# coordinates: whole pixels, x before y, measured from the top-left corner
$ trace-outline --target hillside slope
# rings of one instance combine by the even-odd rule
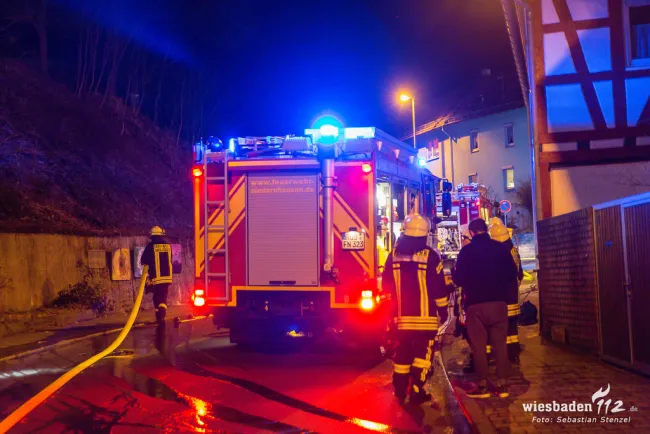
[[[175,235],[188,235],[192,225],[191,150],[189,144],[177,144],[175,135],[162,131],[144,117],[134,115],[117,101],[102,101],[102,97],[83,101],[67,88],[16,61],[2,60],[0,64],[0,231],[94,234],[136,234],[148,230],[152,224],[162,225]]]

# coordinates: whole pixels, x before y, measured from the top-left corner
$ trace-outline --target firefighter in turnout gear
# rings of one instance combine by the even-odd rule
[[[518,317],[520,313],[519,287],[524,276],[518,249],[513,243],[508,230],[499,218],[495,217],[491,219],[489,233],[491,238],[504,244],[510,251],[518,271],[518,280],[516,285],[509,289],[508,308],[508,332],[507,341],[508,355],[511,362],[515,364],[519,364],[519,360],[520,346],[518,332]]]
[[[141,259],[141,265],[147,265],[149,268],[149,276],[146,293],[153,293],[153,301],[156,311],[156,319],[159,325],[164,324],[167,308],[167,300],[169,288],[172,282],[172,253],[171,246],[165,237],[165,231],[157,225],[151,229],[151,241],[144,249]]]
[[[440,325],[448,320],[448,293],[445,283],[443,264],[438,254],[426,244],[429,231],[429,222],[419,214],[410,214],[405,218],[403,237],[388,258],[382,276],[382,296],[391,301],[398,344],[395,352],[393,382],[396,396],[402,405],[409,393],[409,380],[411,380],[410,403],[419,404],[430,400],[430,395],[426,394],[423,387],[431,372],[434,339]]]

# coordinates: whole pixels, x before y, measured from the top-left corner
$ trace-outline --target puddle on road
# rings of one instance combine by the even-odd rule
[[[385,424],[347,416],[322,408],[296,398],[289,396],[278,391],[251,381],[213,372],[204,368],[194,362],[184,361],[180,363],[179,368],[188,373],[199,376],[211,378],[231,384],[240,387],[265,398],[296,409],[308,413],[323,417],[340,422],[355,425],[374,432],[385,433],[405,434],[412,433],[412,431],[397,429]]]
[[[128,382],[136,391],[155,398],[176,402],[190,407],[193,414],[182,414],[177,426],[190,424],[199,432],[205,429],[218,429],[218,422],[221,421],[245,425],[251,427],[275,432],[292,433],[305,433],[311,431],[280,422],[246,413],[234,408],[217,403],[210,403],[182,393],[168,386],[161,381],[144,375],[135,371],[132,366],[133,357],[116,357],[111,360],[113,375]],[[251,381],[212,372],[189,360],[181,359],[179,369],[196,376],[217,379],[245,389],[262,397],[299,410],[340,422],[357,426],[371,431],[383,433],[410,434],[412,431],[396,429],[388,425],[372,421],[342,415],[313,405]],[[177,329],[156,329],[155,345],[166,360],[176,367],[176,348],[179,342],[185,341],[179,334]]]
[[[180,428],[192,428],[196,432],[207,432],[205,430],[220,429],[219,421],[239,424],[268,431],[286,433],[310,433],[311,431],[280,422],[246,413],[231,407],[215,403],[211,403],[189,395],[176,391],[159,380],[145,376],[135,371],[132,367],[132,359],[126,358],[114,358],[112,362],[113,375],[124,380],[133,386],[133,390],[148,396],[182,404],[190,408],[187,412],[180,414],[176,420],[166,421],[164,425],[166,431],[172,432]]]

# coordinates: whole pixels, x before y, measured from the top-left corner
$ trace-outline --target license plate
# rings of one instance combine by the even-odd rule
[[[342,234],[342,244],[343,250],[365,250],[365,232],[354,232],[347,232]]]

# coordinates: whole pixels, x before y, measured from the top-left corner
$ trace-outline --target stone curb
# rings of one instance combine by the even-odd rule
[[[445,394],[449,409],[452,413],[454,432],[458,433],[497,434],[496,428],[474,400],[468,397],[463,391],[453,387],[449,378],[444,361],[440,352],[437,352],[435,357],[438,365],[442,367],[442,372],[444,376]]]
[[[459,405],[472,425],[473,432],[480,434],[497,434],[497,429],[473,399],[468,397],[463,391],[459,392],[455,389],[453,389],[458,400]]]

